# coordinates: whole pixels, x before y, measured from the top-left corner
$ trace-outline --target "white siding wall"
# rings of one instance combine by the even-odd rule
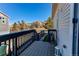
[[[72,22],[73,16],[73,12],[74,8],[73,10],[73,4],[71,4],[65,3],[67,4],[63,3],[65,4],[59,4],[59,7],[54,19],[55,23],[54,21],[54,27],[55,25],[54,29],[55,27],[58,31],[58,47],[60,48],[62,55],[72,55],[72,47],[73,33],[73,26]],[[67,46],[65,47],[67,48],[63,48],[63,45]],[[58,23],[58,27],[57,25]]]
[[[54,23],[53,22],[54,27],[52,28],[57,29],[57,21],[58,17],[57,12],[59,11],[57,11],[55,16],[54,17],[53,21]]]

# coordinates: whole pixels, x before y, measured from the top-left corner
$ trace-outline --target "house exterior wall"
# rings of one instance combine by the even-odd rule
[[[1,13],[0,14],[0,35],[4,34],[9,33],[9,28],[8,17]]]
[[[58,36],[57,42],[58,46],[56,46],[60,49],[60,53],[63,55],[69,55],[67,56],[72,55],[72,50],[73,36],[73,25],[72,21],[73,17],[74,6],[73,5],[75,4],[64,3],[60,3],[59,5],[58,3],[58,8],[56,13],[53,19],[54,23],[54,28],[57,29],[57,38]],[[64,47],[65,45],[65,49]]]

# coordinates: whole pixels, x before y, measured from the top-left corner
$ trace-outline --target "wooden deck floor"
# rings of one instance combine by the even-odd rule
[[[50,43],[41,41],[36,41],[30,45],[27,49],[20,54],[20,56],[50,56],[54,55],[53,51],[54,53],[53,48]]]

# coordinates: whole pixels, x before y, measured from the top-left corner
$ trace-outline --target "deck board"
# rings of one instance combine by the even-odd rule
[[[51,44],[47,42],[40,41],[37,41],[33,42],[26,50],[25,48],[25,52],[24,50],[20,55],[21,56],[51,56]]]
[[[51,52],[52,52],[51,49],[51,44],[47,42],[40,41],[36,41],[30,45],[27,49],[20,54],[20,56],[51,56],[52,55]]]

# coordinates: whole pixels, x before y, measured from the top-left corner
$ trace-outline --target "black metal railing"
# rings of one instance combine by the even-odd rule
[[[56,46],[57,44],[57,30],[55,29],[49,29],[48,32],[48,41],[55,44]]]
[[[42,37],[45,37],[43,36],[48,33],[45,33],[49,31],[48,30],[41,30],[38,34],[39,41]]]
[[[45,31],[40,31],[42,32],[38,33],[34,30],[30,30],[17,32],[5,34],[4,35],[0,35],[0,47],[2,45],[6,45],[6,55],[11,56],[11,55],[14,56],[20,55],[26,48],[32,44],[35,40],[39,40],[41,36],[42,37],[45,36],[43,35],[49,33],[48,34],[48,42],[49,42],[53,43],[51,42],[55,43],[56,46],[57,42],[57,31],[54,29],[49,29],[48,32],[47,30],[45,34],[45,32]]]
[[[15,56],[19,55],[30,45],[37,39],[37,34],[35,30],[28,30],[26,31],[16,32],[3,35],[0,35],[0,47],[2,45],[6,45],[6,55],[11,56],[9,55],[14,55]]]

